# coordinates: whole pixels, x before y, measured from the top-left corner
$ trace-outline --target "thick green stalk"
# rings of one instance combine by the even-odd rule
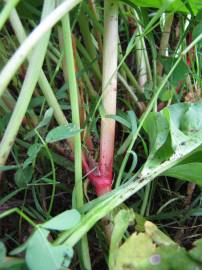
[[[0,97],[6,88],[8,84],[20,66],[26,58],[31,50],[44,35],[44,34],[52,28],[65,14],[65,13],[69,11],[82,1],[83,0],[67,0],[59,6],[48,15],[33,31],[14,54],[2,71],[1,70],[0,77]]]
[[[0,14],[0,30],[1,30],[4,24],[8,18],[10,13],[14,7],[18,4],[19,0],[9,0],[9,1],[7,0],[5,5],[3,9]]]
[[[65,57],[65,63],[64,68],[67,68],[66,72],[68,77],[68,82],[70,94],[70,99],[72,115],[72,121],[76,126],[80,128],[79,100],[78,93],[77,83],[76,78],[74,60],[74,54],[73,50],[72,41],[71,31],[69,19],[69,13],[63,17],[62,22],[63,38]],[[82,155],[81,134],[79,133],[74,136],[74,153],[75,175],[75,206],[77,209],[82,207],[84,202],[83,195],[82,171]],[[79,249],[79,256],[81,257],[83,269],[91,270],[91,265],[89,252],[88,245],[87,236],[85,235],[81,240],[78,247]]]
[[[21,91],[19,96],[14,110],[1,142],[0,145],[0,165],[3,165],[7,159],[19,129],[28,107],[30,101],[39,76],[46,52],[49,40],[50,34],[49,30],[43,37],[35,48],[32,55],[22,87]],[[55,4],[55,0],[44,0],[44,6],[42,14],[42,19],[54,10]]]

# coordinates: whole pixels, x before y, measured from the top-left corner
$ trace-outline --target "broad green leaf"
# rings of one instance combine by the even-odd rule
[[[172,147],[174,151],[175,151],[178,146],[182,143],[186,142],[189,138],[179,129],[181,117],[182,117],[182,113],[184,113],[184,112],[179,104],[178,105],[179,110],[176,110],[175,115],[172,111],[172,108],[165,108],[163,111],[164,114],[167,119],[169,126],[172,143]],[[179,123],[178,120],[178,116],[179,118]]]
[[[163,173],[163,175],[168,176],[182,180],[190,181],[199,185],[202,186],[202,163],[195,162],[195,163],[182,164],[180,165],[175,166],[172,168]]]
[[[194,104],[188,103],[180,103],[169,106],[164,109],[159,113],[151,113],[150,116],[156,117],[160,114],[167,122],[169,127],[169,134],[166,141],[157,152],[153,146],[153,153],[151,152],[150,156],[144,166],[144,173],[149,174],[149,171],[154,170],[160,171],[162,166],[162,172],[166,171],[166,167],[173,170],[176,165],[181,166],[180,162],[181,162],[187,158],[191,158],[191,153],[201,146],[202,142],[202,128],[201,121],[202,102],[200,101]],[[157,129],[153,128],[154,135],[150,127],[147,131],[149,136],[151,144],[155,146],[156,139],[161,131]],[[178,174],[178,178],[182,179],[183,176],[186,181],[187,177]],[[166,163],[168,160],[172,162],[172,166],[168,166]],[[193,181],[197,181],[199,183],[195,177],[193,174]],[[189,163],[194,163],[194,161],[189,161]],[[196,120],[191,121],[194,117]],[[177,178],[177,173],[175,170],[176,176]],[[156,123],[158,121],[155,119]]]
[[[139,269],[137,270],[145,269],[149,269],[148,267],[150,266],[149,259],[155,252],[155,245],[150,238],[150,237],[143,233],[139,233],[139,234],[134,233],[128,238],[124,244],[120,247],[117,255],[116,266],[114,269],[119,270],[129,269],[132,270]]]
[[[31,145],[28,150],[28,156],[32,157],[32,156],[36,157],[39,152],[43,146],[43,145],[39,143],[34,143],[36,144]]]
[[[178,86],[180,80],[185,80],[187,75],[189,71],[189,70],[186,64],[182,59],[176,68],[175,71],[172,75],[169,80],[172,85],[177,86]],[[177,59],[178,58],[163,57],[162,56],[160,60],[164,68],[166,73],[169,73],[170,70],[175,63]]]
[[[194,39],[198,37],[201,33],[202,25],[202,21],[200,21],[194,28],[193,30],[192,37]]]
[[[188,252],[183,248],[178,245],[160,230],[158,229],[156,225],[148,221],[146,221],[144,225],[145,229],[145,233],[141,233],[137,234],[135,233],[131,235],[119,249],[118,254],[116,258],[116,264],[114,269],[119,270],[127,270],[125,269],[134,270],[172,270],[180,270],[178,269],[189,270],[202,269],[201,256],[202,240],[195,242],[195,248]]]
[[[193,243],[194,247],[189,253],[192,258],[197,261],[201,263],[202,265],[202,255],[201,257],[202,249],[202,239],[198,239],[200,240],[197,240]]]
[[[159,230],[157,226],[151,222],[147,221],[144,223],[145,231],[145,232],[156,244],[161,245],[168,246],[173,245],[176,243],[169,238],[171,237],[169,237],[160,230]]]
[[[161,246],[157,247],[155,254],[155,255],[151,256],[149,260],[150,260],[151,266],[150,268],[146,268],[144,269],[165,270],[171,270],[169,269],[176,270],[182,269],[185,270],[190,270],[201,269],[201,267],[199,268],[198,264],[193,260],[190,257],[184,248],[182,248],[176,244],[176,245],[165,246]],[[155,256],[156,257],[156,261],[155,258]]]
[[[82,130],[78,128],[78,127],[73,124],[70,124],[66,125],[62,125],[57,127],[53,129],[48,133],[46,137],[46,141],[47,143],[51,143],[66,139],[72,137],[73,137],[77,134],[81,132]]]
[[[62,268],[66,268],[69,266],[71,259],[73,255],[73,251],[71,247],[64,245],[66,244],[55,246],[57,245],[52,245],[47,239],[49,233],[50,232],[46,230],[41,228],[38,228],[33,234],[29,240],[28,239],[28,243],[26,251],[26,262],[30,270],[46,270],[44,269],[53,270],[58,270]]]
[[[32,169],[30,166],[25,168],[20,168],[16,171],[15,176],[15,181],[16,185],[20,188],[23,188],[27,186],[30,182],[32,178]]]
[[[150,145],[150,153],[153,155],[157,150],[161,148],[161,147],[165,142],[169,133],[169,127],[167,122],[164,116],[160,113],[153,112],[149,114],[149,115],[143,126],[149,137]]]
[[[189,133],[194,132],[202,130],[202,101],[200,101],[194,104],[190,104],[189,108],[188,109],[183,115],[181,118],[181,123],[180,127],[182,131],[186,134],[191,134]]]
[[[117,254],[119,247],[120,244],[124,234],[128,227],[130,222],[133,221],[135,216],[134,215],[133,211],[122,209],[117,214],[114,219],[114,223],[113,230],[111,238],[109,256],[109,269],[111,270],[115,269],[115,262],[118,254]]]
[[[184,5],[187,3],[191,9],[192,12],[196,14],[198,11],[198,10],[202,9],[202,4],[200,1],[196,0],[189,0],[185,1],[181,0],[175,0],[173,1],[167,1],[169,4],[169,2],[171,3],[168,8],[168,11],[172,11],[175,12],[177,11],[189,13],[189,9],[187,5]],[[165,0],[125,0],[123,1],[129,4],[135,5],[139,7],[143,7],[158,8],[162,7],[163,4],[165,4]]]
[[[42,227],[49,230],[56,230],[60,231],[67,230],[75,226],[80,220],[80,215],[78,211],[74,209],[70,210],[67,210],[51,219],[40,226]]]
[[[27,265],[26,267],[25,260],[23,259],[16,258],[10,257],[6,257],[3,263],[0,263],[0,269],[3,270],[28,270]]]
[[[4,261],[6,254],[6,249],[4,244],[1,240],[0,243],[0,263]]]

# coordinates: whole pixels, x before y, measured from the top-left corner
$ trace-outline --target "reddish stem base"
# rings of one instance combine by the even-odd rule
[[[99,168],[95,165],[95,162],[90,161],[90,163],[87,159],[85,155],[83,155],[82,161],[85,174],[87,174],[88,178],[93,186],[95,190],[97,196],[101,196],[105,194],[106,193],[111,191],[112,187],[113,178],[112,173],[101,173]],[[94,166],[91,165],[93,164]]]

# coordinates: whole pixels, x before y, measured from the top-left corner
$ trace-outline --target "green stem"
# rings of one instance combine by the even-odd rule
[[[21,124],[28,107],[30,101],[37,82],[44,59],[45,56],[50,35],[50,31],[48,31],[43,37],[40,41],[36,47],[33,52],[27,72],[23,83],[22,88],[11,117],[1,142],[0,145],[0,165],[3,165],[7,159]],[[42,15],[42,19],[53,10],[54,10],[55,2],[54,0],[45,0]]]
[[[72,122],[79,127],[80,127],[79,101],[77,84],[75,71],[74,60],[74,55],[73,51],[72,42],[71,29],[69,19],[69,13],[63,17],[62,21],[63,39],[65,55],[65,61],[66,63],[65,68],[67,68],[67,72],[70,95],[70,99],[72,114]],[[77,209],[82,207],[84,202],[83,195],[82,171],[82,153],[81,136],[79,132],[74,138],[74,147],[75,181],[75,205]],[[91,265],[89,252],[88,245],[87,236],[85,235],[79,244],[79,254],[81,257],[84,269],[91,269]]]
[[[65,116],[56,98],[48,80],[45,75],[43,71],[41,69],[41,71],[38,82],[41,89],[44,95],[49,106],[50,107],[52,107],[54,111],[54,116],[58,124],[62,125],[67,124],[67,121]],[[23,43],[26,38],[26,34],[21,21],[15,9],[11,14],[10,17],[10,21],[17,38],[20,43]],[[30,61],[30,57],[28,57],[29,62]]]
[[[81,33],[84,41],[85,47],[90,55],[92,60],[94,61],[93,66],[94,64],[94,69],[99,71],[100,73],[100,70],[97,59],[97,55],[95,47],[93,43],[92,36],[90,35],[92,35],[89,28],[89,23],[86,16],[84,12],[84,8],[83,5],[82,5],[78,19],[78,21]]]
[[[3,69],[0,74],[0,97],[6,88],[15,73],[20,66],[33,48],[45,34],[47,32],[69,11],[73,8],[79,3],[82,1],[80,0],[67,0],[59,6],[54,10],[52,10],[51,14],[46,17],[33,31],[20,47],[14,54],[7,64]]]
[[[161,56],[166,56],[166,52],[168,48],[169,41],[171,29],[172,24],[174,15],[173,13],[168,13],[170,14],[166,14],[165,21],[163,29],[163,31],[160,43],[159,54]],[[160,61],[158,61],[157,64],[157,72],[160,77],[162,75],[163,67]]]
[[[48,214],[49,216],[52,210],[55,196],[56,186],[56,172],[54,162],[50,151],[47,145],[47,144],[36,129],[35,130],[35,131],[37,135],[41,141],[44,146],[45,149],[49,158],[51,165],[52,171],[53,183],[52,188],[52,192],[49,206],[48,210]]]
[[[10,209],[0,214],[0,219],[4,218],[14,213],[17,213],[18,214],[23,218],[32,226],[35,228],[37,228],[37,224],[36,224],[23,212],[19,209],[17,208],[13,208],[11,209]]]
[[[4,24],[8,18],[10,13],[14,7],[18,4],[19,0],[6,0],[6,3],[3,9],[0,14],[0,30],[1,30]]]

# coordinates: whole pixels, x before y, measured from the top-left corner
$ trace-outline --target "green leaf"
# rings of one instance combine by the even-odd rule
[[[185,112],[183,106],[180,106],[179,103],[176,111],[175,109],[177,108],[171,106],[167,108],[164,109],[163,112],[169,124],[171,139],[172,143],[172,147],[174,151],[175,151],[178,146],[182,143],[186,142],[189,138],[179,129],[180,125],[180,121],[182,117]],[[174,112],[172,111],[174,108]]]
[[[150,153],[153,155],[157,150],[161,148],[161,147],[166,141],[167,137],[169,133],[169,127],[167,121],[166,121],[164,116],[160,113],[153,112],[149,114],[149,115],[143,126],[149,137],[150,145]]]
[[[51,108],[49,108],[45,113],[43,118],[41,122],[39,122],[39,123],[36,127],[37,130],[39,130],[45,127],[47,128],[50,123],[51,120],[53,115],[53,109]],[[35,129],[33,130],[32,130],[25,135],[24,138],[25,140],[30,139],[36,135]]]
[[[185,80],[187,75],[189,71],[189,70],[186,64],[182,59],[176,68],[175,71],[172,75],[169,80],[171,84],[175,85],[173,86],[178,86],[180,80]],[[177,60],[177,58],[165,57],[161,57],[160,60],[164,68],[166,73],[169,73],[170,70]]]
[[[80,222],[80,214],[77,210],[73,209],[69,210],[67,210],[51,219],[40,226],[49,230],[56,230],[60,231],[67,230],[73,227]]]
[[[200,240],[197,240],[193,243],[194,247],[189,253],[192,258],[197,261],[201,263],[202,265],[202,258],[201,254],[202,250],[202,239],[198,239]]]
[[[0,263],[4,261],[6,254],[6,249],[4,244],[1,240],[0,243]]]
[[[129,111],[127,112],[128,116],[128,117],[130,121],[132,130],[132,134],[134,134],[136,132],[137,128],[137,118],[134,112],[135,111]]]
[[[7,165],[9,166],[5,165],[7,166],[0,166],[0,171],[4,171],[15,170],[19,168],[19,165]]]
[[[186,134],[190,134],[190,132],[194,132],[202,130],[202,100],[194,104],[190,104],[190,105],[187,111],[182,115],[181,119],[181,123],[180,127],[182,131]]]
[[[15,258],[11,257],[6,257],[3,263],[0,264],[0,269],[3,270],[28,270],[26,266],[25,261],[24,259]]]
[[[187,270],[202,269],[200,268],[199,268],[197,263],[191,259],[185,249],[180,247],[176,245],[166,246],[159,246],[156,250],[155,255],[149,258],[152,265],[149,269],[162,270],[171,270],[169,269],[175,270],[179,270],[180,265],[180,269]],[[156,254],[157,256],[158,255],[159,260],[157,265],[154,259]]]
[[[23,188],[27,186],[30,182],[32,178],[32,167],[28,166],[30,167],[22,168],[20,168],[16,171],[15,176],[15,181],[16,185],[20,188]]]
[[[113,231],[112,233],[110,245],[109,262],[109,269],[111,270],[115,269],[115,262],[117,257],[117,253],[119,249],[119,246],[123,237],[124,234],[128,227],[130,222],[134,220],[135,215],[134,215],[133,211],[123,209],[118,212],[119,213],[115,216],[114,221]]]
[[[133,159],[132,162],[132,163],[129,170],[128,171],[125,177],[124,176],[124,181],[128,179],[130,176],[131,178],[131,175],[134,171],[137,165],[138,159],[137,155],[134,151],[130,151],[130,155],[131,154]]]
[[[29,157],[25,160],[23,164],[23,168],[24,168],[31,164],[36,158],[38,154],[43,146],[43,145],[39,143],[34,143],[36,144],[31,145],[29,148],[27,153]]]
[[[147,267],[151,264],[149,262],[149,258],[154,254],[155,250],[155,245],[152,241],[147,235],[143,233],[139,233],[139,234],[134,233],[128,238],[124,244],[120,247],[117,255],[116,266],[114,269],[119,270],[129,269],[133,270],[138,269],[138,270],[145,269],[151,269]]]
[[[65,244],[57,246],[56,245],[52,245],[47,239],[49,233],[50,232],[44,229],[38,228],[33,234],[29,240],[28,239],[28,243],[26,253],[26,262],[30,270],[46,270],[44,269],[53,270],[58,270],[62,268],[60,267],[68,267],[70,263],[71,259],[73,255],[73,251],[71,247],[65,245]]]
[[[175,178],[192,182],[202,186],[202,173],[201,175],[202,169],[202,163],[194,162],[196,163],[191,163],[174,166],[174,167],[170,169],[163,173],[163,175]]]
[[[202,9],[202,4],[200,1],[196,0],[188,0],[186,1],[177,0],[173,1],[167,1],[169,4],[169,2],[171,3],[169,6],[167,10],[170,11],[175,12],[177,11],[189,13],[190,12],[186,4],[189,4],[190,7],[192,12],[195,14],[201,9]],[[163,4],[165,4],[165,0],[122,0],[125,2],[129,4],[138,6],[139,7],[143,7],[158,8],[162,7]]]
[[[130,122],[128,122],[128,120],[118,115],[106,115],[105,118],[109,118],[112,119],[126,127],[130,129],[131,127]]]
[[[194,28],[192,34],[192,38],[194,39],[198,37],[201,33],[202,25],[202,21],[200,21]]]
[[[169,237],[160,230],[156,225],[149,221],[144,222],[145,232],[153,241],[154,242],[159,245],[169,246],[171,245],[175,245],[175,242],[170,239],[170,237]]]
[[[53,109],[51,108],[49,108],[45,113],[43,118],[41,122],[37,125],[36,129],[39,129],[43,127],[47,127],[49,124],[53,116]]]
[[[160,230],[158,228],[156,225],[148,221],[146,221],[144,225],[145,229],[145,233],[141,233],[137,234],[135,233],[131,235],[119,249],[116,257],[115,268],[113,269],[120,270],[127,270],[125,269],[134,270],[171,270],[169,269],[177,270],[181,269],[185,270],[189,270],[202,269],[201,251],[202,245],[202,240],[197,241],[193,244],[195,244],[195,248],[188,252],[183,248],[178,245]]]
[[[51,143],[66,139],[72,137],[73,137],[77,134],[81,132],[82,130],[77,127],[77,126],[73,124],[70,124],[66,125],[62,125],[57,127],[53,129],[48,133],[46,137],[46,141],[47,143]]]

